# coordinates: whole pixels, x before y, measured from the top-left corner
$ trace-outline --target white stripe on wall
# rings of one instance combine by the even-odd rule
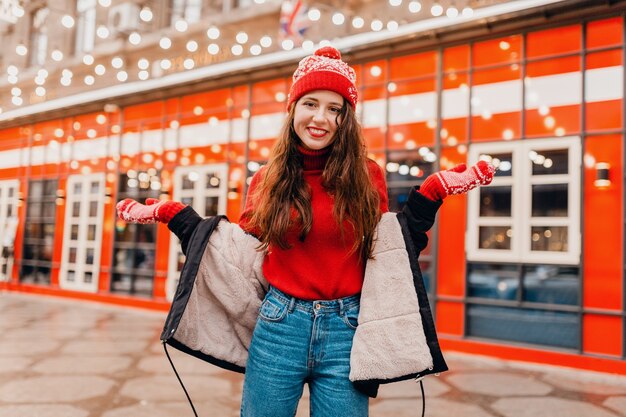
[[[585,86],[585,100],[588,102],[595,102],[621,99],[623,91],[623,66],[612,67],[600,68],[586,71],[585,76],[586,85]]]
[[[48,163],[68,162],[72,159],[79,161],[107,157],[107,148],[110,155],[135,155],[142,151],[157,152],[163,149],[170,150],[185,147],[191,148],[216,144],[227,144],[230,132],[233,143],[243,143],[247,140],[248,120],[243,117],[230,120],[221,120],[216,124],[207,123],[183,126],[178,129],[153,130],[124,133],[119,150],[119,137],[87,139],[59,145],[35,146],[30,148],[0,151],[0,169]],[[533,109],[545,105],[549,107],[581,104],[581,72],[573,72],[532,78],[526,81],[526,94],[527,108]],[[472,90],[472,111],[476,116],[485,110],[493,114],[521,111],[522,99],[521,79],[503,82],[475,86]],[[389,103],[389,124],[394,125],[421,122],[435,119],[437,98],[435,92],[429,92],[390,98]],[[585,72],[586,81],[585,98],[587,102],[596,102],[623,99],[623,66],[614,66],[589,70]],[[250,121],[250,139],[260,139],[274,138],[279,134],[285,115],[284,111],[262,115],[253,116]],[[442,115],[444,119],[467,117],[469,113],[469,90],[461,88],[443,90]],[[365,128],[385,126],[386,100],[378,99],[362,103],[364,118],[361,122]]]

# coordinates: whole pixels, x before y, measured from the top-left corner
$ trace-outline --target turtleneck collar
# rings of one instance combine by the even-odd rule
[[[304,171],[323,170],[330,154],[330,146],[319,150],[312,150],[305,147],[299,144],[298,149],[303,158],[303,167]]]

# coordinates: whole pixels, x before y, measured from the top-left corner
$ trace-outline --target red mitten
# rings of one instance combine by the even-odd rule
[[[449,170],[435,173],[426,178],[419,191],[425,196],[433,201],[440,200],[451,194],[458,194],[465,193],[474,188],[480,185],[486,185],[492,182],[495,171],[495,167],[482,160],[467,170],[465,164],[461,164]]]
[[[180,202],[170,201],[163,201],[152,198],[148,198],[145,205],[138,202],[132,199],[125,199],[117,203],[116,207],[118,213],[118,217],[130,223],[153,224],[158,222],[167,223],[179,212],[186,206]]]

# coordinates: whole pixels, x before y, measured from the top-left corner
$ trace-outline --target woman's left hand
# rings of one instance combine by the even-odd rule
[[[465,193],[481,185],[488,185],[492,181],[495,171],[495,167],[482,160],[467,170],[465,164],[461,164],[449,170],[438,172],[427,177],[419,189],[420,193],[434,201],[443,199],[450,194],[460,194]]]

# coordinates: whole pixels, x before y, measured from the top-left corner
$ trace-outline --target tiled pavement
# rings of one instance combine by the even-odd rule
[[[0,297],[0,417],[185,417],[193,414],[157,340],[166,314],[148,312],[76,301],[4,292]],[[449,352],[446,355],[451,371],[438,376],[425,378],[428,417],[609,417],[626,416],[626,377],[509,362]],[[238,415],[242,376],[227,372],[170,349],[173,360],[187,387],[201,417],[233,417]],[[420,415],[421,407],[418,385],[411,381],[383,386],[378,399],[371,400],[370,417],[414,417]],[[306,394],[296,417],[309,416]]]

